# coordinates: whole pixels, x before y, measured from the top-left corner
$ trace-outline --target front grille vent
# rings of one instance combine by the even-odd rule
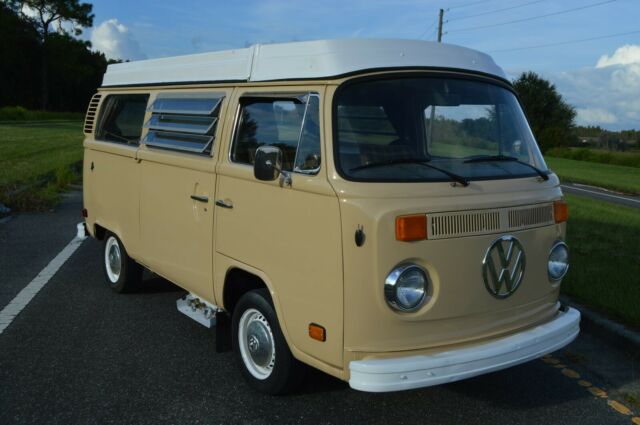
[[[99,93],[95,93],[91,100],[86,114],[84,126],[84,133],[89,134],[93,132],[95,122],[97,113],[98,106],[102,95]]]
[[[484,210],[477,210],[437,213],[427,213],[428,239],[441,239],[479,235],[504,233],[554,224],[553,209],[553,203],[540,204]]]
[[[432,216],[431,221],[431,232],[430,236],[439,237],[444,236],[451,237],[494,232],[500,230],[500,216],[499,211],[473,211],[466,212]]]
[[[528,207],[520,209],[513,209],[509,210],[509,226],[511,229],[528,227],[549,224],[553,223],[554,219],[553,214],[553,209],[552,205],[541,205],[543,206]]]

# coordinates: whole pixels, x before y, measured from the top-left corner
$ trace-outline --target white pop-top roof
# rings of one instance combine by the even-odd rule
[[[369,39],[337,39],[262,45],[258,44],[247,48],[139,61],[108,65],[103,81],[103,86],[115,86],[170,83],[236,81],[263,81],[329,78],[366,70],[404,68],[443,68],[475,71],[507,79],[504,71],[486,54],[470,49],[454,45],[415,40]]]

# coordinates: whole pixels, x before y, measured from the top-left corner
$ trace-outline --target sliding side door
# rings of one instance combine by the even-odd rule
[[[208,301],[213,301],[213,232],[214,200],[216,181],[214,158],[217,154],[216,136],[221,130],[217,117],[223,114],[224,98],[229,94],[226,90],[212,89],[203,91],[167,91],[156,96],[150,107],[151,116],[145,125],[147,129],[139,155],[141,170],[141,189],[140,206],[141,240],[144,254],[143,261],[149,268],[189,291]]]

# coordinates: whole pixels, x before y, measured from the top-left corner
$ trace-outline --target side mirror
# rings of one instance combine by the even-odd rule
[[[278,178],[282,171],[283,156],[282,152],[278,147],[272,146],[261,146],[255,151],[254,171],[254,175],[256,179],[264,181],[272,181]]]

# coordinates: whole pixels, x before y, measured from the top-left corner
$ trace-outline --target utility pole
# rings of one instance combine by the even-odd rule
[[[440,9],[439,12],[438,24],[438,28],[437,41],[440,43],[442,39],[443,29],[443,23],[444,9]]]

